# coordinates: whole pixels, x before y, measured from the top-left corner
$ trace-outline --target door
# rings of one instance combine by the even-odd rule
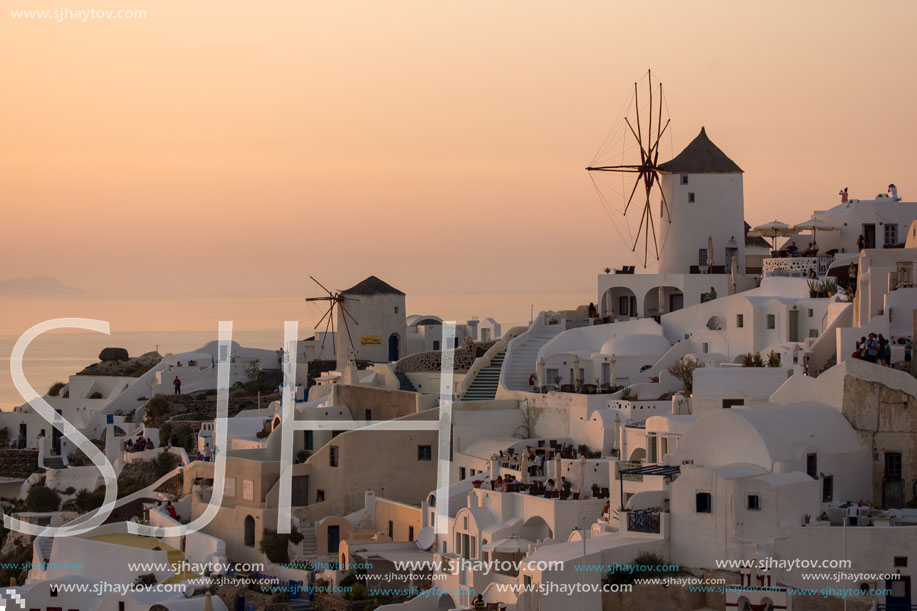
[[[875,228],[875,224],[863,224],[863,236],[865,241],[866,247],[870,249],[875,248],[876,240]]]
[[[904,480],[883,480],[883,505],[887,508],[901,508],[904,504]]]
[[[674,293],[669,296],[669,312],[673,312],[679,310],[683,308],[683,293]]]
[[[52,428],[52,455],[60,456],[61,452],[61,441],[62,433],[56,428]],[[56,410],[57,414],[62,416],[62,410]]]
[[[886,596],[886,607],[887,611],[910,611],[911,607],[911,601],[910,576],[901,576],[900,579],[892,580],[886,580],[886,587],[891,593]]]
[[[340,532],[340,527],[337,525],[329,525],[327,532],[327,536],[328,554],[332,553],[336,554],[339,552]]]
[[[392,334],[389,339],[389,361],[397,361],[399,357],[399,339],[397,334]]]
[[[793,342],[799,342],[799,310],[790,310],[788,320],[789,327],[788,330],[788,341]]]
[[[308,505],[308,475],[301,475],[297,476],[293,476],[291,484],[291,505],[295,507],[305,506]]]

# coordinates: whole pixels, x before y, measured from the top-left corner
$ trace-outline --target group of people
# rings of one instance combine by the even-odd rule
[[[150,438],[145,438],[140,435],[136,441],[128,439],[124,442],[125,452],[139,452],[151,449],[155,449],[155,446],[153,442]]]
[[[521,491],[523,489],[523,485],[521,481],[515,479],[515,478],[512,474],[508,474],[505,476],[498,476],[497,479],[492,482],[492,489],[496,491],[515,492]]]
[[[852,355],[852,358],[856,358],[879,364],[885,366],[891,366],[891,343],[881,334],[869,333],[869,335],[860,339],[856,345],[856,349]],[[904,347],[905,364],[909,365],[911,360],[912,345],[909,338]]]
[[[528,471],[530,476],[536,476],[543,475],[544,453],[536,453],[530,446],[526,446],[526,451],[529,463]]]
[[[157,505],[156,510],[167,515],[173,519],[177,520],[178,518],[177,512],[170,500],[165,506],[161,500],[157,501]]]

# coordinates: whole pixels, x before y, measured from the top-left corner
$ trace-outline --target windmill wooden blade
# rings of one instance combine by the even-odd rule
[[[333,309],[333,305],[332,305],[319,320],[316,324],[315,326],[318,327],[320,326],[327,316],[331,313]]]
[[[349,317],[354,323],[355,324],[359,324],[359,323],[355,318],[343,304],[342,302],[339,306],[341,309],[345,316],[344,318]]]
[[[621,161],[597,164],[603,151],[609,151],[610,144],[605,144],[586,169],[590,172],[610,172],[638,174],[628,197],[624,183],[615,194],[623,209],[614,211],[622,217],[627,230],[626,243],[630,244],[632,252],[638,257],[639,241],[644,240],[644,267],[648,265],[650,239],[654,244],[653,251],[658,261],[664,244],[660,247],[660,237],[665,235],[665,230],[657,230],[652,205],[656,189],[661,200],[660,223],[672,223],[672,215],[662,183],[663,170],[658,166],[662,139],[669,131],[671,120],[663,116],[664,94],[661,82],[653,82],[652,72],[648,70],[642,80],[634,84],[630,107],[619,120],[617,136],[608,136],[607,143],[622,142]],[[644,190],[644,203],[639,213],[633,204],[638,186],[642,183]],[[645,87],[648,96],[649,110],[640,107],[640,90]],[[628,157],[633,158],[632,148],[639,148],[639,162],[628,163]],[[596,187],[603,206],[607,208],[606,199]],[[645,124],[648,131],[642,131]],[[635,223],[638,227],[633,231]]]
[[[355,358],[356,352],[355,347],[351,333],[349,328],[349,324],[347,322],[347,315],[341,317],[342,318],[348,338],[351,347],[351,351]],[[343,309],[343,304],[338,307],[340,307],[346,315],[346,310]]]
[[[333,334],[333,316],[329,316],[333,311],[333,301],[332,305],[323,317],[323,319],[327,318],[325,330],[320,348],[320,353],[322,353],[326,341],[328,336],[328,330],[330,325]]]
[[[328,289],[312,276],[310,274],[310,278],[324,290],[330,295],[333,295],[333,292]]]

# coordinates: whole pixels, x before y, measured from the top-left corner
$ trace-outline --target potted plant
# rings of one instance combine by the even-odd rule
[[[604,273],[607,274],[611,273],[611,268],[609,267],[605,267],[604,269]]]
[[[804,525],[808,525],[809,524],[811,519],[811,515],[807,513],[808,514],[805,514],[803,518],[804,522]]]
[[[819,282],[816,280],[808,280],[807,283],[809,290],[809,294],[810,298],[814,298],[818,295]]]

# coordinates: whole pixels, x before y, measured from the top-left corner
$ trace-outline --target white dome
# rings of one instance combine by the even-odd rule
[[[662,335],[648,334],[630,334],[620,337],[612,337],[603,344],[600,353],[605,354],[613,354],[617,356],[660,356],[671,348],[670,343]]]

